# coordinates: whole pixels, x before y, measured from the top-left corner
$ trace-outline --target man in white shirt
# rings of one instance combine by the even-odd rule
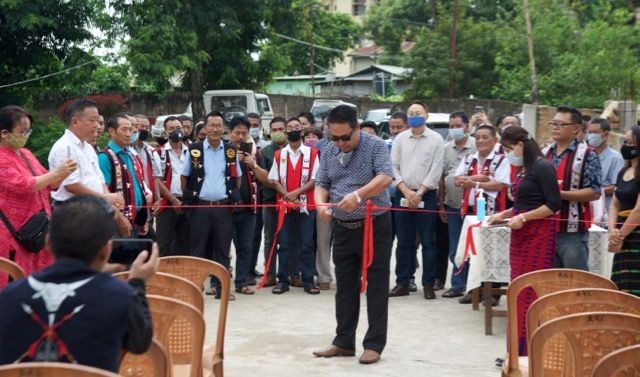
[[[51,195],[55,203],[63,202],[76,195],[92,195],[104,198],[113,205],[119,207],[124,206],[124,201],[121,195],[109,192],[100,169],[96,152],[88,141],[95,135],[99,126],[99,115],[96,102],[86,98],[81,98],[70,104],[65,113],[67,128],[63,136],[57,140],[51,149],[48,157],[49,169],[53,170],[60,164],[69,159],[76,161],[78,165],[78,169],[68,176]],[[117,220],[118,230],[124,235],[128,235],[131,231],[129,222],[117,211],[119,215]]]
[[[401,206],[418,211],[395,211],[396,234],[398,242],[396,250],[396,285],[389,293],[390,297],[409,295],[409,281],[416,269],[415,246],[416,237],[419,236],[422,247],[422,263],[423,269],[422,282],[425,300],[436,298],[433,287],[437,272],[437,257],[435,237],[435,229],[437,218],[438,200],[437,191],[442,170],[442,161],[444,141],[440,135],[426,127],[426,121],[428,117],[428,106],[422,102],[413,101],[407,110],[409,129],[401,133],[395,138],[391,151],[391,155],[397,191]]]

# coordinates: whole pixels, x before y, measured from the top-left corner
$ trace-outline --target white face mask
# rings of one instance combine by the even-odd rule
[[[602,144],[603,140],[600,134],[594,134],[591,133],[587,134],[587,143],[595,148],[599,147]]]
[[[510,164],[517,167],[523,166],[523,158],[524,157],[520,156],[521,157],[515,156],[513,151],[506,153],[506,156]]]
[[[251,138],[257,139],[260,135],[260,128],[255,127],[257,128],[252,128],[249,130],[249,134]]]

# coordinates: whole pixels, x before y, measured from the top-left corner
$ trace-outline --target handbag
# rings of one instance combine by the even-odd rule
[[[48,231],[50,220],[48,216],[44,210],[41,210],[33,216],[17,231],[13,228],[4,213],[0,209],[0,217],[9,231],[20,245],[26,250],[31,253],[37,253],[44,248],[45,238]]]
[[[0,217],[9,231],[19,244],[25,248],[29,253],[37,253],[44,248],[45,238],[48,231],[50,220],[48,215],[44,210],[44,202],[42,207],[42,209],[28,220],[19,230],[15,230],[2,210],[0,210]],[[23,160],[33,175],[36,176],[35,172],[27,160],[20,156]]]

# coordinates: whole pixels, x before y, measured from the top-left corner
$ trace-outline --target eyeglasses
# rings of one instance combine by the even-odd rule
[[[18,136],[27,137],[29,137],[31,134],[33,130],[34,129],[26,129],[18,133]],[[7,130],[4,130],[11,134],[13,134],[14,133]]]
[[[577,124],[576,122],[567,123],[563,123],[553,122],[553,121],[548,123],[551,128],[564,128],[567,126]]]
[[[355,130],[354,128],[348,135],[343,135],[339,136],[331,135],[331,139],[334,143],[335,142],[341,141],[346,142],[350,141]]]

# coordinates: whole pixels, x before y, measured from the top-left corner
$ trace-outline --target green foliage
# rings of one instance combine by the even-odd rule
[[[319,0],[292,0],[289,7],[275,8],[283,1],[273,1],[272,4],[278,13],[274,15],[276,19],[285,22],[273,22],[271,29],[272,33],[268,42],[263,45],[262,52],[275,52],[281,57],[279,62],[279,73],[290,75],[311,73],[311,46],[279,37],[274,33],[277,33],[306,42],[339,50],[343,52],[331,51],[315,48],[313,54],[314,72],[319,72],[325,68],[329,69],[338,61],[343,60],[344,52],[355,44],[360,34],[360,28],[348,15],[328,12],[321,4]]]
[[[44,167],[48,167],[48,155],[51,148],[57,139],[58,139],[64,134],[65,124],[58,118],[52,118],[48,123],[37,120],[34,123],[32,127],[33,131],[26,146],[35,156]]]

